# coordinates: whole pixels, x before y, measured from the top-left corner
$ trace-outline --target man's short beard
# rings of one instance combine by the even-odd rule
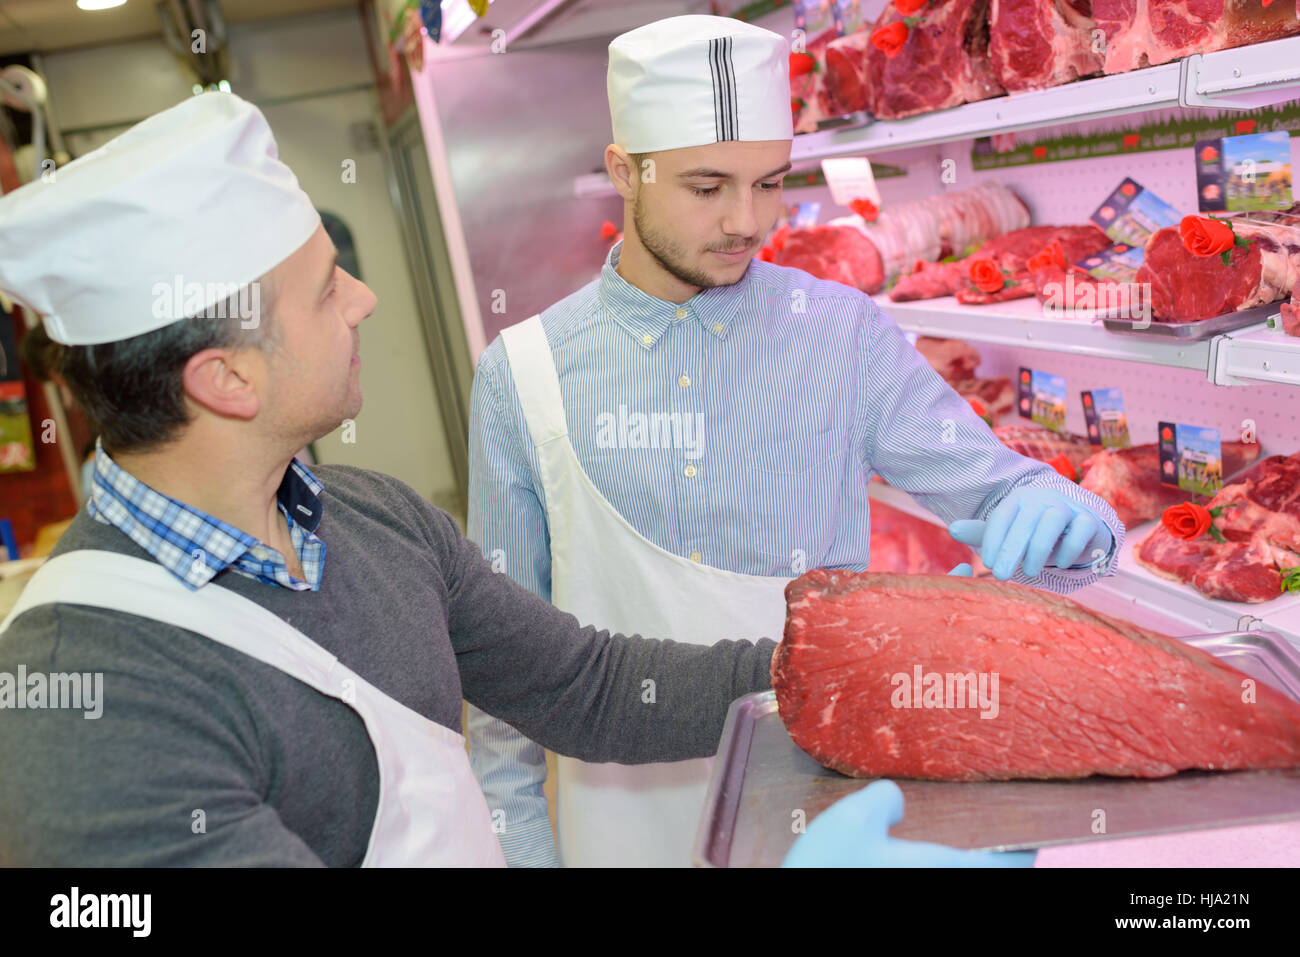
[[[719,282],[701,269],[690,266],[685,263],[686,254],[679,244],[648,227],[645,218],[641,194],[639,190],[634,203],[634,225],[642,245],[661,266],[665,270],[680,281],[689,285],[701,288],[710,288],[728,283]]]

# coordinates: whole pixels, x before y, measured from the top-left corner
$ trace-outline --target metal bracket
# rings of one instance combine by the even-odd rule
[[[1264,620],[1248,614],[1239,617],[1236,630],[1240,632],[1264,630]]]
[[[1300,96],[1300,71],[1295,77],[1272,82],[1264,88],[1238,93],[1226,92],[1215,94],[1201,92],[1206,54],[1193,54],[1183,59],[1180,64],[1179,102],[1184,107],[1243,110],[1252,110],[1293,100]],[[1241,66],[1232,69],[1232,78],[1240,78],[1243,74]],[[1241,86],[1253,86],[1258,85],[1247,80]]]

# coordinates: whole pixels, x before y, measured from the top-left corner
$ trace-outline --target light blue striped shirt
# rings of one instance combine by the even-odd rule
[[[739,283],[702,290],[681,306],[649,295],[623,280],[615,270],[621,243],[612,248],[599,278],[543,312],[542,321],[558,373],[570,436],[577,458],[600,492],[641,535],[670,552],[738,573],[791,577],[815,566],[865,570],[869,560],[868,481],[877,473],[947,521],[985,517],[1016,486],[1048,487],[1098,514],[1115,538],[1106,572],[1123,542],[1124,529],[1110,506],[1047,466],[1009,450],[921,357],[894,323],[858,290],[755,259]],[[500,569],[540,596],[550,599],[549,534],[538,461],[499,337],[481,356],[471,395],[469,536]],[[470,707],[468,730],[473,768],[492,809],[506,812],[501,844],[511,866],[557,863],[542,785],[545,778],[544,751],[507,725]],[[1067,594],[1099,578],[1091,566],[1066,570],[1050,568],[1031,581],[1018,570],[1012,580]]]

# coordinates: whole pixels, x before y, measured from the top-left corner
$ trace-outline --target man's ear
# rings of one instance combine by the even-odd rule
[[[606,149],[604,156],[605,163],[608,176],[616,191],[626,201],[633,201],[637,185],[632,182],[639,174],[627,152],[615,144],[609,144]]]
[[[261,352],[255,349],[239,350],[212,348],[197,352],[187,360],[183,373],[183,382],[187,399],[217,415],[249,420],[256,416],[260,408],[260,398],[257,392],[252,366]]]

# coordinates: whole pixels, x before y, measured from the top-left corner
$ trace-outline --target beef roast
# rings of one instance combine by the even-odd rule
[[[866,49],[868,110],[878,119],[896,119],[946,108],[1003,94],[988,53],[988,14],[990,0],[932,0],[914,16],[921,19],[909,28],[906,42],[895,56],[888,57],[873,45]],[[874,30],[905,19],[890,1],[875,24]]]
[[[1190,321],[1204,319],[1267,304],[1288,296],[1300,281],[1300,220],[1292,214],[1254,213],[1229,219],[1236,234],[1250,241],[1248,247],[1233,246],[1226,266],[1219,256],[1195,256],[1184,247],[1178,227],[1165,227],[1152,234],[1147,241],[1144,260],[1135,278],[1150,289],[1151,310],[1156,319],[1164,321]]]
[[[1128,528],[1160,517],[1167,508],[1186,501],[1206,502],[1207,498],[1161,482],[1158,444],[1153,443],[1121,449],[1106,449],[1098,452],[1082,463],[1083,478],[1080,483],[1082,487],[1098,495],[1114,508],[1121,521]],[[1257,459],[1260,451],[1258,443],[1221,442],[1223,477],[1232,476]]]
[[[1223,488],[1207,505],[1225,507],[1215,522],[1226,540],[1222,544],[1207,534],[1191,540],[1178,538],[1160,524],[1134,550],[1135,561],[1157,574],[1190,585],[1209,598],[1257,604],[1280,596],[1283,571],[1300,566],[1300,454],[1290,457],[1270,456]]]
[[[1270,0],[1092,0],[1093,16],[1105,36],[1105,72],[1116,73],[1164,63],[1196,53],[1205,53],[1279,38],[1300,32],[1300,17],[1292,4]]]
[[[823,224],[811,227],[791,230],[774,260],[777,264],[802,269],[818,278],[839,282],[870,294],[880,291],[884,280],[880,254],[860,230],[852,226]]]
[[[786,586],[787,616],[784,639],[773,658],[771,672],[780,714],[794,742],[823,765],[855,777],[899,777],[960,781],[1111,776],[1158,778],[1186,769],[1227,770],[1300,766],[1300,705],[1207,654],[1174,639],[1085,609],[1066,597],[1013,583],[939,575],[898,575],[815,570]]]
[[[1051,87],[1101,72],[1103,65],[1102,45],[1093,34],[1096,25],[1091,16],[1091,0],[992,0],[990,15],[990,56],[999,81],[1004,88],[1013,92]]]
[[[836,38],[827,45],[825,55],[825,86],[829,91],[839,113],[846,114],[867,110],[866,51],[869,44],[871,31],[869,26],[852,34]]]

